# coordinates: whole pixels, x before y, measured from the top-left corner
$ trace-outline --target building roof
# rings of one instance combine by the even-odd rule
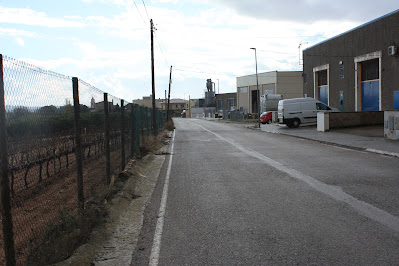
[[[271,71],[258,73],[258,76],[265,75],[265,74],[271,75],[275,74],[276,76],[278,72],[280,74],[283,73],[291,73],[302,72],[302,70],[285,71],[280,71],[274,70],[276,71]],[[235,78],[238,78],[253,76],[256,76],[256,74],[248,74],[250,75],[239,76]]]
[[[189,100],[179,99],[170,99],[170,104],[183,103],[187,103],[188,101]],[[161,103],[165,103],[164,99]],[[166,102],[167,104],[167,101]]]
[[[399,12],[399,9],[382,16],[370,21],[359,26],[347,31],[335,36],[318,43],[303,50],[304,51],[305,51],[321,44],[329,41],[356,30],[360,28],[364,27],[377,21],[390,16],[394,14]]]

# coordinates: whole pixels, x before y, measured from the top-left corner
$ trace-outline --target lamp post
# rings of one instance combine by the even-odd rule
[[[256,75],[257,91],[257,99],[258,115],[258,125],[259,129],[261,127],[260,122],[260,99],[259,88],[258,79],[257,62],[257,57],[256,48],[249,48],[255,51],[255,55],[256,71]]]

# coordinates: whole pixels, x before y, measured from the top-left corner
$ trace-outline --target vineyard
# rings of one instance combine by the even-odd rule
[[[153,134],[154,127],[161,129],[164,124],[164,114],[156,109],[156,125],[152,123],[152,109],[132,104],[103,92],[83,81],[42,70],[30,65],[9,58],[4,59],[0,56],[2,69],[0,87],[0,133],[3,137],[0,147],[1,158],[8,158],[1,161],[2,184],[1,188],[2,198],[1,211],[2,226],[0,242],[0,265],[8,264],[14,260],[19,265],[32,264],[38,257],[51,256],[51,254],[38,254],[38,245],[46,245],[45,240],[65,213],[78,217],[87,202],[104,199],[112,175],[117,176],[123,169],[130,158],[140,156],[140,146],[145,137]],[[51,263],[53,258],[49,257],[44,260]]]

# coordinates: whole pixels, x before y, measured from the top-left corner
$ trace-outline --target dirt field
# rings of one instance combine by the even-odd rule
[[[45,162],[42,167],[42,179],[39,183],[39,177],[40,165],[35,165],[30,168],[26,179],[29,186],[26,189],[24,177],[27,169],[25,169],[14,173],[14,194],[12,197],[12,210],[16,256],[18,265],[25,264],[30,249],[37,245],[42,235],[50,223],[58,220],[60,210],[67,210],[77,214],[77,191],[76,164],[75,155],[72,153],[55,160],[50,161],[48,169],[49,177],[47,177],[47,166]],[[94,151],[89,158],[85,157],[83,162],[84,188],[84,195],[86,200],[103,194],[106,190],[106,182],[105,153],[94,155]],[[111,155],[111,173],[119,173],[121,170],[121,154],[120,147],[114,146]],[[0,231],[0,265],[5,265],[4,256],[2,231]],[[67,159],[69,164],[67,169],[66,167]]]

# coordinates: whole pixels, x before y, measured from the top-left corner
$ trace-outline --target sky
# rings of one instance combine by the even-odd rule
[[[249,48],[255,47],[257,52],[258,72],[276,71],[302,71],[301,58],[302,50],[398,9],[396,1],[390,0],[371,1],[357,0],[346,1],[302,0],[140,0],[73,0],[65,1],[43,0],[0,0],[0,53],[51,71],[83,80],[101,90],[130,102],[152,93],[150,19],[154,20],[154,49],[156,98],[164,98],[169,86],[170,67],[172,66],[171,98],[199,98],[204,96],[207,78],[214,80],[217,93],[236,92],[236,77],[255,74],[255,52]]]

